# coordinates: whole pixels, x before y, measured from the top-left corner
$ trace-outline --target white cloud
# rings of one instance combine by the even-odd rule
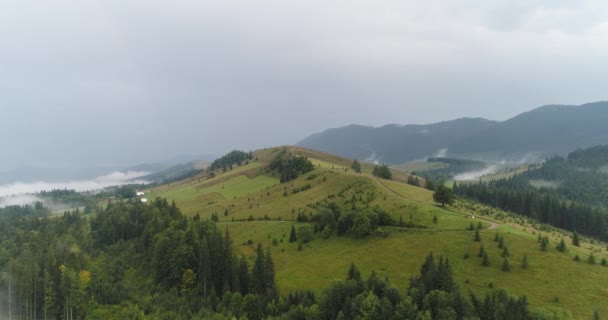
[[[121,172],[115,172],[89,180],[83,180],[60,182],[45,182],[43,181],[27,183],[20,182],[4,185],[0,185],[0,197],[4,197],[14,195],[30,194],[46,190],[59,189],[72,189],[79,192],[86,191],[93,191],[102,189],[107,187],[134,183],[136,184],[143,183],[147,183],[147,181],[136,179],[149,174],[146,172],[136,172],[130,171],[125,173]]]

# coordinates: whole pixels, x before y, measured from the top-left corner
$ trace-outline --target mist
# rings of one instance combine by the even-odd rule
[[[18,195],[33,194],[41,191],[57,189],[70,189],[79,192],[100,190],[107,187],[129,184],[136,184],[149,183],[145,180],[137,179],[150,173],[149,172],[137,171],[128,171],[126,172],[115,172],[87,180],[74,180],[62,182],[47,182],[43,181],[33,182],[18,182],[4,185],[0,185],[0,197],[4,197]],[[0,203],[8,203],[15,202],[15,204],[19,204],[24,201],[29,201],[28,197],[11,197],[2,199]],[[2,206],[10,205],[9,203]]]
[[[486,175],[496,173],[499,169],[497,165],[490,165],[480,170],[465,172],[454,176],[454,180],[457,181],[467,181],[474,180]]]

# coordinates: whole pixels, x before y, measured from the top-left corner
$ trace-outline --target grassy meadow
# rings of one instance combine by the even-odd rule
[[[317,169],[281,185],[278,178],[265,168],[278,149],[266,149],[254,153],[257,160],[225,172],[216,172],[215,177],[209,178],[203,174],[174,183],[147,190],[147,198],[164,197],[175,202],[187,214],[199,214],[204,218],[210,218],[212,213],[218,213],[219,227],[228,229],[238,251],[253,261],[256,244],[271,248],[275,264],[277,283],[281,292],[299,289],[310,289],[319,292],[334,280],[344,278],[351,262],[355,263],[366,277],[374,270],[382,276],[387,276],[400,290],[405,290],[410,276],[418,271],[429,251],[449,258],[460,288],[465,294],[469,291],[481,294],[493,287],[503,288],[516,295],[526,295],[532,307],[568,314],[575,318],[591,318],[594,309],[608,316],[608,267],[600,265],[601,258],[608,258],[605,244],[584,239],[581,248],[572,246],[569,234],[559,230],[544,227],[527,220],[477,204],[461,201],[444,209],[432,202],[432,192],[400,182],[407,178],[407,174],[396,172],[396,181],[379,179],[370,175],[373,165],[363,164],[363,174],[356,174],[349,169],[351,160],[293,147],[288,147],[291,152],[308,156]],[[384,236],[374,234],[363,239],[352,236],[331,236],[328,240],[317,237],[298,250],[298,243],[288,243],[291,226],[302,225],[295,221],[298,214],[312,216],[321,206],[334,201],[345,211],[353,207],[378,206],[391,213],[395,220],[411,221],[419,227],[410,228],[382,227],[388,233]],[[502,271],[503,257],[494,239],[497,233],[503,237],[509,251],[510,272]],[[473,223],[476,227],[478,222],[482,223],[481,242],[473,241],[473,232],[467,229]],[[490,266],[482,266],[478,253],[481,243],[489,255]],[[547,251],[541,251],[537,238],[539,233],[551,239]],[[558,252],[554,247],[563,237],[569,247],[566,252]],[[587,258],[592,251],[598,262],[594,265],[587,264]],[[528,269],[521,269],[521,263],[524,254],[528,259]],[[573,261],[574,254],[579,254],[580,261]]]

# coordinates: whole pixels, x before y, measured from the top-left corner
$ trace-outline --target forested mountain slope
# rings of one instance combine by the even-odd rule
[[[542,159],[546,156],[557,154],[563,155],[576,148],[608,143],[608,102],[598,102],[576,106],[554,105],[540,107],[502,122],[467,118],[427,125],[389,125],[377,128],[355,125],[332,129],[312,135],[297,143],[297,145],[322,151],[360,159],[373,158],[389,164],[398,164],[436,155],[444,149],[449,156],[481,160],[498,161],[505,160],[514,161]]]

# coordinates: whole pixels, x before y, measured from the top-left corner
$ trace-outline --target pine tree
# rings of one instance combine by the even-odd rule
[[[486,251],[485,253],[484,251],[483,256],[482,265],[485,266],[489,266],[490,264],[489,259]]]
[[[354,172],[359,173],[361,173],[361,166],[357,159],[354,159],[353,164],[352,162],[351,168],[352,168]]]
[[[362,280],[361,275],[359,271],[356,267],[354,263],[351,263],[347,276],[347,280],[354,280],[358,282],[359,282]]]
[[[572,244],[575,246],[580,247],[580,240],[579,236],[577,232],[574,232],[572,239]]]
[[[546,251],[547,249],[548,243],[548,239],[547,237],[543,237],[540,243],[540,248],[542,251]]]
[[[476,229],[475,232],[474,241],[479,242],[481,241],[479,229]]]
[[[295,225],[292,225],[289,241],[290,243],[295,242],[297,241],[297,237],[295,227]]]
[[[562,238],[559,244],[557,245],[556,249],[561,252],[565,252],[567,248],[565,242],[563,238]]]
[[[264,294],[267,288],[266,269],[265,267],[266,261],[263,250],[261,244],[258,244],[256,252],[256,256],[252,272],[252,292],[259,294]]]
[[[494,242],[498,242],[500,239],[499,233],[497,231],[494,238]]]
[[[483,244],[481,244],[480,247],[478,257],[483,257],[485,252],[485,250]]]
[[[595,310],[594,313],[593,318],[594,320],[598,320],[600,319],[599,314],[597,310]]]
[[[578,254],[575,254],[574,258],[572,259],[575,261],[580,261],[580,258]]]
[[[602,258],[601,263],[602,266],[608,266],[608,260],[606,258]]]
[[[503,260],[502,269],[502,271],[507,272],[511,271],[510,270],[510,265],[508,260],[509,259],[505,257]]]
[[[274,265],[271,253],[268,247],[265,254],[265,264],[264,262],[265,272],[266,286],[267,294],[269,299],[274,299],[278,298],[278,292],[276,284],[275,277]]]
[[[527,269],[528,267],[528,259],[526,254],[525,253],[522,259],[521,266],[522,269]]]
[[[241,256],[240,262],[239,264],[238,279],[239,283],[240,291],[243,295],[246,295],[249,291],[250,282],[249,277],[249,271],[247,261],[245,257],[246,256]]]
[[[480,230],[482,229],[482,224],[480,220],[477,225],[477,229]]]
[[[503,249],[503,251],[501,255],[504,259],[505,258],[510,256],[508,249],[509,248],[505,245]]]
[[[596,260],[594,255],[592,254],[594,253],[590,253],[590,254],[587,260],[587,263],[592,264],[596,264]]]
[[[473,231],[475,228],[473,223],[471,221],[469,228],[468,229],[469,231]]]

